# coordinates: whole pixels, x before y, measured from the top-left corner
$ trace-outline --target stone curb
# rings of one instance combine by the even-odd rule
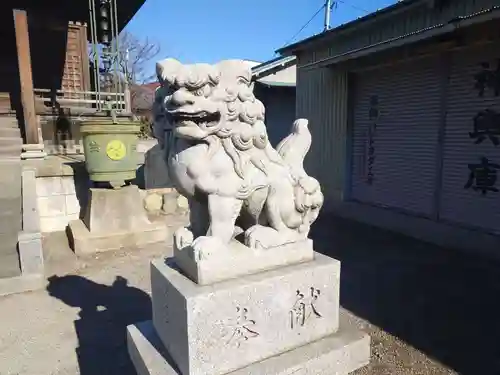
[[[24,275],[8,278],[4,278],[0,279],[0,296],[4,296],[42,289],[46,287],[47,283],[47,280],[44,275],[40,274],[31,274],[29,275]]]

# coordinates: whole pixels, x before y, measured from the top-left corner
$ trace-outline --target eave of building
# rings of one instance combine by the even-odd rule
[[[252,67],[252,74],[253,80],[258,80],[271,75],[275,74],[292,66],[296,64],[296,56],[287,56],[285,57],[280,57],[270,60],[258,65]]]
[[[296,87],[296,83],[284,82],[264,82],[256,81],[256,84],[266,87],[277,87],[290,88],[294,88]]]
[[[426,2],[430,0],[402,0],[394,4],[376,11],[352,21],[346,23],[339,26],[286,46],[277,50],[276,53],[285,56],[293,55],[302,50],[311,49],[319,45],[327,43],[331,40],[342,35],[358,31],[360,28],[368,26],[376,22],[380,22],[390,17],[394,17],[403,11],[407,11],[414,7]]]
[[[37,12],[68,21],[73,21],[87,23],[89,22],[89,0],[84,0],[2,0],[0,3],[0,13],[8,15],[12,18],[12,9],[20,9],[24,10]],[[145,0],[128,0],[124,1],[117,1],[117,8],[118,28],[120,32],[137,12],[145,2]]]

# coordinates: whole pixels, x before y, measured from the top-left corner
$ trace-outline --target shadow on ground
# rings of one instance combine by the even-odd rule
[[[48,291],[51,296],[60,300],[70,306],[80,308],[79,319],[75,321],[75,329],[77,334],[79,345],[76,351],[80,369],[80,375],[115,375],[136,375],[128,355],[126,347],[126,327],[130,324],[151,319],[151,303],[149,295],[141,290],[127,285],[127,280],[118,276],[111,286],[100,284],[80,276],[74,275],[60,277],[54,276],[49,279]]]
[[[500,375],[500,347],[498,343],[500,335],[500,263],[452,250],[444,249],[399,235],[354,222],[330,217],[326,217],[314,225],[312,235],[317,250],[342,261],[341,282],[341,305],[362,318],[401,339],[463,375]]]

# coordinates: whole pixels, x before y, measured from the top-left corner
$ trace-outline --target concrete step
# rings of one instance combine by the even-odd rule
[[[15,116],[8,115],[6,114],[2,114],[4,115],[0,115],[0,124],[5,123],[5,124],[9,124],[16,123],[17,125],[17,117]]]
[[[0,148],[6,147],[9,146],[18,146],[22,148],[23,140],[19,137],[1,137],[0,135]]]
[[[19,128],[18,122],[15,116],[0,116],[0,128],[5,127],[14,127]]]
[[[6,253],[17,251],[17,249],[13,249],[11,245],[17,246],[18,238],[18,233],[3,233],[1,234],[0,235],[0,255]]]
[[[22,227],[22,207],[21,184],[21,166],[20,161],[4,161],[0,160],[0,174],[2,177],[0,180],[0,278],[14,277],[21,275],[17,248],[18,234]]]
[[[16,145],[18,144],[13,144],[15,145],[1,146],[0,147],[0,157],[3,156],[13,156],[20,157],[22,150],[22,144]]]
[[[13,177],[16,177],[16,180],[20,180],[21,176],[21,160],[5,159],[0,159],[0,173],[5,174],[3,173],[8,173],[13,175]],[[0,184],[1,184],[5,183],[6,179],[0,178]],[[9,179],[9,182],[11,182],[11,179]]]
[[[11,127],[13,128],[7,127],[0,127],[0,137],[5,138],[21,138],[21,136],[20,129],[16,127],[17,128]]]
[[[8,160],[4,161],[0,160],[0,168],[4,169],[5,168],[13,168],[17,169],[21,174],[21,161],[16,161]],[[0,178],[0,182],[2,181]]]
[[[11,235],[17,239],[17,234],[22,228],[22,202],[21,179],[21,166],[20,161],[14,162],[10,162],[0,161],[0,174],[2,177],[0,180],[0,234]]]
[[[20,159],[14,162],[2,161],[0,155],[0,176],[2,176],[0,179],[0,200],[6,198],[16,198],[21,196],[21,166]],[[1,212],[1,206],[0,209]]]
[[[6,198],[0,199],[0,234],[14,233],[17,234],[22,228],[22,201],[21,197],[15,197],[13,198]]]
[[[0,278],[12,277],[19,276],[21,273],[18,253],[17,248],[17,235],[15,236],[11,234],[0,234]]]
[[[6,215],[0,215],[0,234],[17,233],[22,230],[22,218],[20,214],[19,217],[14,217]]]

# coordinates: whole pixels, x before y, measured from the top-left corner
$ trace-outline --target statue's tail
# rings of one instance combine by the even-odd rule
[[[294,121],[292,128],[291,133],[279,143],[276,149],[283,160],[291,169],[293,174],[297,177],[306,175],[303,166],[304,159],[310,149],[311,143],[311,134],[308,128],[308,119],[298,119]]]
[[[294,180],[296,182],[295,189],[295,209],[301,214],[302,218],[301,223],[298,230],[305,235],[308,233],[310,226],[315,220],[323,204],[323,196],[319,182],[315,178],[308,176],[304,169],[303,164],[306,155],[310,148],[312,139],[311,134],[308,128],[308,119],[297,119],[293,124],[291,133],[284,139],[279,144],[276,149],[283,160],[289,167]]]

